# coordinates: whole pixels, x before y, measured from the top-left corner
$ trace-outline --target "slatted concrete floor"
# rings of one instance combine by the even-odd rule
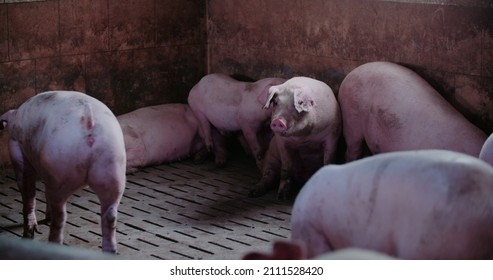
[[[290,234],[290,216],[292,203],[277,201],[274,192],[260,198],[248,198],[247,194],[259,176],[253,161],[240,156],[230,160],[225,168],[216,168],[211,161],[196,165],[189,160],[171,164],[148,167],[132,174],[128,174],[126,189],[120,205],[117,230],[118,249],[120,256],[133,259],[240,259],[245,253],[253,251],[266,251],[270,249],[273,241],[289,238]],[[70,199],[68,205],[68,219],[65,230],[65,244],[69,246],[88,248],[100,251],[101,238],[99,204],[97,197],[89,188],[77,191]],[[22,207],[20,194],[17,189],[13,175],[9,172],[3,172],[0,177],[0,235],[9,235],[18,238],[22,235]],[[44,219],[45,213],[44,184],[37,182],[37,213],[38,221]],[[46,241],[49,230],[48,225],[40,224],[36,240]]]

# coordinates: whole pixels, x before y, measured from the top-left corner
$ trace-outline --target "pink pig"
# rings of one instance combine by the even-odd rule
[[[480,152],[479,158],[485,161],[491,165],[493,166],[493,134],[491,134],[487,139],[483,145],[483,146]]]
[[[305,185],[297,197],[293,207],[291,220],[292,240],[306,244],[308,259],[341,248],[354,247],[378,251],[395,257],[407,259],[493,259],[493,168],[477,158],[460,153],[443,150],[422,150],[394,152],[377,155],[345,164],[325,166],[315,173]]]
[[[11,160],[16,174],[18,185],[22,195],[24,223],[24,237],[33,238],[38,225],[35,213],[35,181],[38,175],[46,183],[47,219],[51,219],[49,242],[63,243],[63,230],[66,219],[66,203],[71,194],[88,184],[94,190],[100,201],[101,207],[102,249],[109,252],[117,252],[115,234],[117,218],[117,209],[125,187],[125,165],[126,157],[122,132],[117,120],[111,111],[103,103],[83,93],[66,91],[54,91],[41,93],[29,99],[16,110],[11,110],[0,117],[2,128],[8,127],[10,134],[9,144]]]
[[[402,66],[387,62],[371,62],[358,67],[348,74],[340,86],[338,97],[341,108],[343,123],[343,133],[347,144],[346,161],[350,161],[363,157],[365,144],[371,153],[375,154],[394,151],[426,149],[445,149],[469,154],[477,157],[486,138],[485,133],[471,123],[457,111],[434,89],[427,82],[414,72]]]
[[[117,118],[123,131],[127,158],[127,171],[131,171],[138,167],[175,161],[183,159],[197,153],[202,157],[202,152],[205,148],[202,138],[199,134],[199,124],[194,114],[187,104],[164,104],[161,105],[145,107],[119,116]]]
[[[209,74],[202,78],[191,90],[188,97],[188,102],[198,119],[205,139],[205,143],[208,150],[212,152],[213,144],[211,133],[211,125],[224,134],[228,132],[241,131],[250,149],[253,153],[256,159],[257,165],[261,167],[261,161],[264,152],[258,139],[257,134],[261,128],[263,123],[269,120],[270,114],[270,110],[263,110],[262,108],[268,95],[269,86],[280,84],[286,80],[279,78],[265,78],[253,83],[238,81],[228,76],[221,74]],[[224,164],[226,158],[216,156],[216,163],[219,165]]]
[[[334,162],[340,135],[341,123],[339,106],[331,89],[328,85],[320,81],[306,77],[295,77],[278,86],[272,86],[269,90],[269,96],[264,106],[267,110],[272,107],[271,122],[270,126],[275,135],[275,141],[280,164],[280,182],[278,192],[279,198],[286,198],[292,194],[291,186],[293,177],[303,177],[307,179],[319,168],[325,164]],[[265,184],[260,182],[250,195],[257,196],[265,193]],[[275,162],[263,164],[274,166]],[[264,161],[270,161],[269,157]],[[275,153],[271,154],[276,157]]]

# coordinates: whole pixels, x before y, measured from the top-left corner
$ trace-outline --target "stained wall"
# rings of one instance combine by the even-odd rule
[[[125,113],[139,107],[162,103],[185,102],[189,89],[207,72],[219,72],[246,76],[256,79],[271,76],[291,77],[297,75],[309,76],[325,81],[337,92],[340,82],[349,71],[362,63],[379,60],[394,61],[410,67],[426,78],[462,113],[488,133],[493,132],[493,2],[488,0],[256,0],[243,1],[223,0],[36,0],[0,0],[0,113],[15,107],[37,92],[58,89],[77,90],[85,92],[103,101],[117,114]],[[0,141],[0,165],[6,161],[5,134]]]
[[[461,112],[488,133],[493,132],[493,1],[465,0],[420,1],[416,0],[384,1],[372,0],[254,0],[246,1],[208,0],[208,72],[238,73],[254,78],[277,76],[288,78],[298,75],[313,77],[324,81],[337,91],[342,80],[349,71],[366,62],[383,60],[397,62],[413,69],[423,76]]]
[[[155,104],[175,102],[185,102],[189,90],[206,72],[206,46],[205,2],[194,0],[49,0],[33,1],[11,0],[0,0],[0,112],[17,107],[28,98],[39,92],[58,89],[82,91],[101,100],[117,114],[125,113],[136,108]],[[0,150],[0,163],[7,161],[6,156],[5,135],[3,135]]]

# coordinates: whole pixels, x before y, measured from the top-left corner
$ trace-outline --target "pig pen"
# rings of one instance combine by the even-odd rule
[[[225,167],[217,168],[212,160],[197,165],[191,160],[148,167],[127,175],[126,187],[118,212],[117,237],[119,257],[131,259],[167,259],[178,260],[201,259],[241,259],[245,253],[253,251],[267,251],[273,241],[289,238],[290,234],[290,217],[292,202],[278,201],[274,191],[261,198],[249,198],[248,193],[253,184],[260,178],[253,159],[240,154],[230,159]],[[98,198],[90,188],[84,188],[72,195],[67,204],[67,221],[64,233],[64,244],[71,247],[77,247],[101,251],[100,211]],[[22,200],[16,184],[15,177],[11,171],[3,171],[0,178],[0,236],[9,236],[20,239],[22,235]],[[35,240],[48,241],[49,226],[41,222],[45,216],[44,184],[38,180],[37,184],[36,209],[39,233],[35,235]]]

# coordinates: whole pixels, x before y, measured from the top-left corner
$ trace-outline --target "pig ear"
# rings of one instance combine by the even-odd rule
[[[299,113],[303,111],[309,112],[311,109],[315,104],[315,103],[311,97],[307,94],[302,91],[302,89],[297,89],[295,90],[294,91],[294,105],[296,109]]]
[[[278,94],[280,91],[278,87],[276,86],[271,86],[268,91],[269,94],[268,95],[267,99],[265,101],[263,109],[268,109],[270,107],[271,101],[275,94]]]
[[[0,130],[7,128],[8,123],[12,118],[12,117],[16,115],[16,111],[18,110],[13,109],[8,111],[0,117]]]
[[[8,123],[6,120],[0,120],[0,130],[3,130],[7,127]]]

